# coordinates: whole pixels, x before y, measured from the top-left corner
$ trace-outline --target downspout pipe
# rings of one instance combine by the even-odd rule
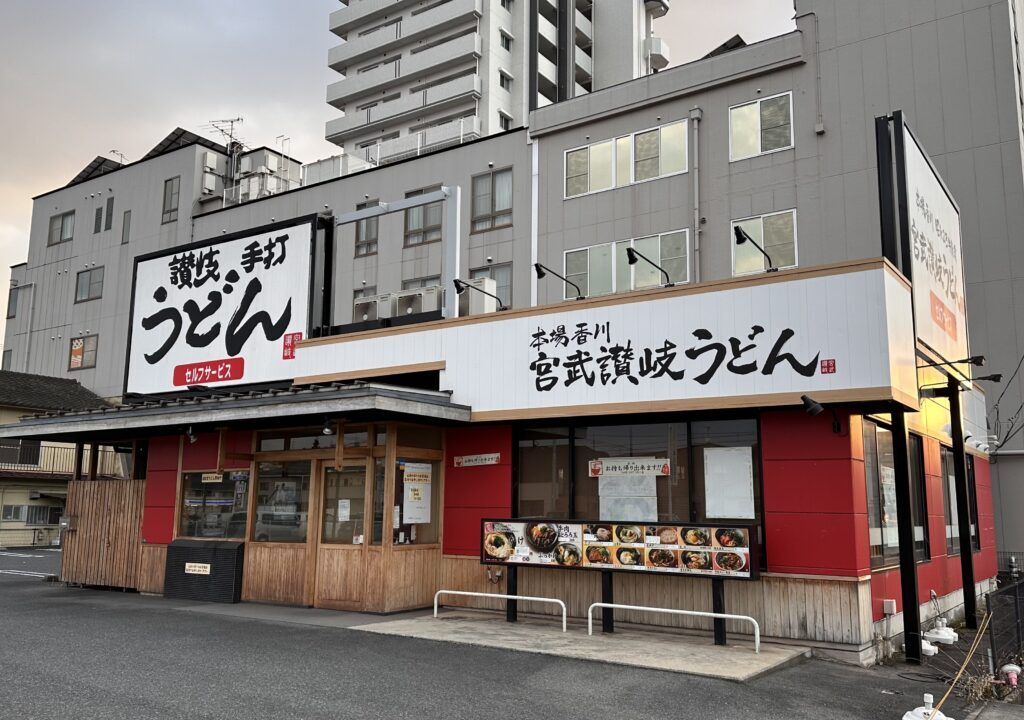
[[[689,116],[693,127],[692,168],[693,202],[693,238],[694,258],[693,263],[694,271],[693,275],[695,283],[699,283],[701,279],[701,264],[700,249],[701,227],[700,197],[699,146],[699,129],[703,114],[702,108],[696,107],[691,110]]]

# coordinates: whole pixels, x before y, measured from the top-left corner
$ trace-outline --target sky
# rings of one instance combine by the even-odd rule
[[[114,158],[116,149],[131,162],[141,157],[177,126],[221,140],[208,124],[211,120],[241,117],[240,136],[246,144],[274,146],[278,135],[290,137],[289,155],[308,162],[335,154],[337,149],[323,139],[324,125],[336,112],[325,103],[326,85],[338,77],[326,67],[327,52],[338,40],[328,30],[328,14],[339,7],[338,0],[180,0],[171,3],[152,0],[0,0],[0,152],[0,288],[7,288],[10,266],[25,260],[33,196],[61,187],[98,155]],[[697,59],[738,32],[748,43],[791,31],[794,0],[672,0],[670,12],[656,23],[655,32],[667,40],[673,65]],[[0,319],[6,315],[7,292],[0,291]]]

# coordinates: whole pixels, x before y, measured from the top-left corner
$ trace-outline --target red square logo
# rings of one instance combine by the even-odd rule
[[[283,346],[282,359],[290,360],[295,358],[295,351],[297,343],[301,341],[303,337],[303,335],[300,331],[296,333],[288,333],[283,336]]]
[[[825,374],[836,374],[836,363],[835,359],[827,359],[825,360],[821,360],[820,365],[820,373],[824,375]]]

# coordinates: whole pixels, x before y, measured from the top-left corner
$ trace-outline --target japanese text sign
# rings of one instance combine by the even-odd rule
[[[965,358],[969,355],[967,336],[964,273],[959,209],[911,131],[903,126],[907,210],[914,302],[918,338],[947,361]]]
[[[313,222],[304,221],[255,229],[244,234],[181,247],[153,256],[140,257],[136,262],[126,392],[153,393],[181,391],[192,385],[214,386],[261,383],[293,378],[291,370],[296,344],[306,333],[310,299],[311,250],[314,239]]]

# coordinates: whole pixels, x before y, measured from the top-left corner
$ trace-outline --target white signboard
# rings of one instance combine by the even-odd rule
[[[185,563],[184,571],[186,574],[201,575],[210,575],[211,571],[211,565],[204,563],[193,563]]]
[[[453,467],[472,467],[492,465],[497,465],[500,461],[500,453],[491,453],[489,454],[483,454],[460,456],[453,456]]]
[[[404,466],[403,481],[404,487],[403,510],[403,524],[416,524],[429,523],[431,519],[431,499],[432,467],[431,463],[417,463],[405,462]]]
[[[605,412],[642,412],[655,401],[664,409],[722,408],[725,398],[732,407],[763,405],[765,396],[808,395],[827,403],[831,393],[863,399],[904,399],[916,406],[915,348],[910,291],[894,271],[866,261],[864,266],[812,277],[787,278],[697,292],[688,287],[657,294],[615,297],[616,304],[567,303],[537,311],[499,313],[493,318],[428,324],[424,329],[366,337],[325,338],[299,348],[294,366],[296,379],[365,370],[369,376],[379,376],[384,368],[443,362],[439,387],[452,392],[451,402],[471,407],[476,421],[496,420],[519,416],[524,411],[540,411],[550,417],[592,413],[597,405]]]
[[[959,210],[913,133],[904,125],[904,139],[909,236],[912,258],[911,269],[918,338],[945,360],[952,361],[968,357],[964,274]]]
[[[180,391],[196,385],[215,386],[261,383],[294,378],[295,345],[305,336],[309,316],[311,260],[314,226],[310,220],[295,224],[270,226],[246,234],[186,246],[154,256],[142,256],[136,260],[125,391],[145,394]]]
[[[589,461],[588,467],[590,477],[616,476],[625,477],[666,476],[670,474],[670,464],[668,458],[641,458],[626,457],[622,458],[604,458]]]
[[[351,499],[337,499],[337,522],[348,522],[351,518]]]
[[[706,517],[717,519],[755,519],[753,463],[752,447],[707,447],[703,452]]]

